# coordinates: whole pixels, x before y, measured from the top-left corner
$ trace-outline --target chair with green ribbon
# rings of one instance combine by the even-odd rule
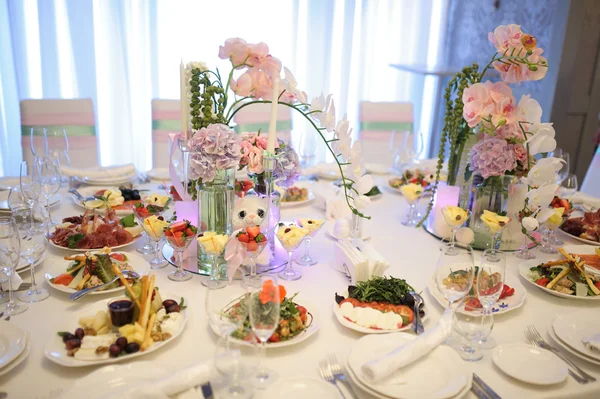
[[[46,142],[51,153],[53,147],[60,147],[62,151],[68,152],[68,157],[71,166],[83,168],[98,166],[98,145],[96,133],[94,107],[91,99],[27,99],[20,102],[22,145],[23,160],[32,161],[34,156],[30,148],[45,148]],[[60,137],[64,129],[69,142],[65,143],[64,136]],[[45,141],[43,128],[47,129],[47,141]],[[32,128],[34,132],[34,137],[31,136]],[[55,131],[58,135],[54,136]]]
[[[365,162],[383,164],[389,167],[393,162],[393,153],[391,144],[392,132],[395,132],[403,137],[409,132],[413,132],[413,107],[412,103],[404,102],[372,102],[362,101],[359,106],[360,132],[360,138],[362,145],[362,152]]]
[[[241,109],[235,114],[233,119],[236,124],[234,128],[236,133],[249,132],[256,132],[260,129],[262,134],[268,134],[271,109],[271,104],[266,104],[258,103],[249,105]],[[283,105],[278,105],[276,130],[277,134],[277,138],[282,140],[286,143],[290,143],[291,131],[292,127],[291,108]]]
[[[179,98],[175,100],[159,99],[153,99],[151,103],[152,113],[152,133],[153,155],[153,168],[168,168],[169,164],[170,151],[169,146],[169,133],[177,132],[181,132],[181,107]]]

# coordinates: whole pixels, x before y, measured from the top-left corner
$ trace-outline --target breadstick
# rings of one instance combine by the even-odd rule
[[[117,265],[113,263],[112,265],[113,271],[119,278],[121,282],[125,287],[131,298],[135,303],[139,308],[140,306],[140,302],[136,295],[135,294],[127,280],[124,277]]]
[[[79,291],[83,289],[83,287],[87,281],[91,278],[91,274],[86,274],[76,287],[76,290]]]
[[[140,317],[139,323],[145,328],[147,327],[152,298],[152,294],[154,290],[155,282],[155,275],[152,275],[150,278],[147,297],[142,311]]]
[[[145,274],[142,278],[142,283],[141,300],[141,304],[144,305],[145,305],[147,296],[148,294],[147,289],[148,291],[148,276],[146,275]],[[140,309],[140,314],[142,310],[143,309]]]
[[[146,351],[147,347],[151,345],[151,340],[150,342],[152,329],[155,321],[156,316],[155,312],[150,318],[150,319],[146,328],[144,340],[141,346],[141,351]]]
[[[561,260],[549,261],[539,266],[543,268],[547,267],[560,265],[568,262],[567,261],[565,258],[565,260]]]

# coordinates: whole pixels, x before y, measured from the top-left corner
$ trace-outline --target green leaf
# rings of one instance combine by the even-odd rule
[[[464,177],[465,181],[469,181],[470,180],[473,173],[473,172],[470,168],[470,164],[467,164],[466,169],[465,167]]]
[[[68,248],[72,249],[76,248],[76,246],[77,242],[81,241],[85,236],[84,234],[79,233],[69,237],[68,242]]]
[[[120,219],[120,224],[124,227],[133,227],[138,224],[136,222],[133,214],[132,214]]]
[[[68,334],[72,334],[70,332],[66,331],[60,331],[56,333],[58,334],[57,335],[60,337],[62,337]]]

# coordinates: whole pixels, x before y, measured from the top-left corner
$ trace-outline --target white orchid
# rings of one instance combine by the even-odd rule
[[[335,113],[335,107],[333,99],[331,99],[331,94],[327,98],[325,108],[323,108],[320,119],[321,126],[325,128],[330,133],[334,131],[336,123]]]
[[[353,186],[356,191],[361,195],[368,193],[372,188],[374,184],[374,182],[372,176],[368,174],[366,174],[361,177],[355,180],[355,182]]]
[[[322,114],[326,104],[326,100],[323,94],[323,93],[318,97],[314,97],[311,101],[310,108],[309,112],[311,112],[310,116],[314,119],[318,121],[320,121],[321,118],[323,114]],[[331,96],[331,95],[327,96],[327,100],[328,102]]]
[[[528,184],[531,186],[541,186],[549,183],[555,181],[555,177],[556,173],[561,169],[564,160],[552,157],[542,158],[538,160],[529,172],[527,178]]]
[[[356,209],[360,210],[364,210],[371,203],[371,199],[368,197],[364,195],[360,195],[354,199],[354,205]]]
[[[349,159],[351,150],[352,142],[351,134],[353,129],[349,129],[349,123],[346,114],[343,119],[338,122],[335,129],[335,134],[334,138],[338,140],[333,142],[333,148],[336,154],[341,153],[343,161],[347,161]]]
[[[559,187],[557,183],[553,183],[532,190],[527,193],[528,204],[531,209],[536,209],[542,207],[548,206],[551,202],[555,194]]]
[[[531,232],[537,230],[539,227],[539,223],[537,219],[536,221],[536,218],[530,216],[528,217],[523,218],[522,222],[522,226],[524,227],[526,231]]]
[[[283,82],[283,85],[285,89],[291,96],[297,100],[302,103],[307,103],[306,93],[302,91],[297,88],[297,82],[294,76],[290,70],[286,67],[284,67],[285,78]]]
[[[517,120],[531,124],[540,124],[542,115],[542,109],[538,102],[529,95],[523,95],[520,100],[517,107]]]
[[[347,166],[349,171],[351,179],[357,179],[361,177],[365,172],[364,160],[363,160],[361,152],[361,145],[359,141],[355,141],[351,148],[349,160],[350,165]]]
[[[530,155],[535,155],[539,153],[551,152],[556,148],[555,131],[551,123],[540,123],[531,125],[530,131],[532,134],[525,143],[529,150]]]

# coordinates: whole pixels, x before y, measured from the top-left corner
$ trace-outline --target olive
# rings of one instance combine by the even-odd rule
[[[125,347],[125,351],[130,354],[133,353],[138,352],[140,349],[140,345],[134,342],[130,343],[128,343]]]
[[[175,305],[177,305],[177,303],[176,301],[171,299],[166,299],[168,300],[164,300],[162,304],[165,309],[167,309],[172,306]]]
[[[124,350],[128,342],[126,337],[119,337],[116,341],[116,345],[122,350]]]
[[[164,221],[164,217],[162,216],[158,216],[158,218],[156,219],[163,221]]]
[[[177,305],[172,305],[167,308],[166,307],[166,311],[169,315],[169,313],[180,312],[180,306],[176,304]]]
[[[65,343],[66,347],[67,350],[71,350],[77,348],[79,348],[81,345],[81,340],[77,338],[72,338],[74,339],[69,340]]]
[[[65,343],[70,340],[77,338],[74,334],[69,333],[65,333],[62,337],[63,343]]]
[[[121,348],[116,344],[112,344],[109,348],[109,352],[111,357],[117,357],[120,353],[121,352]]]
[[[75,331],[75,335],[78,339],[82,340],[85,335],[85,333],[83,329],[83,328],[77,328]]]

